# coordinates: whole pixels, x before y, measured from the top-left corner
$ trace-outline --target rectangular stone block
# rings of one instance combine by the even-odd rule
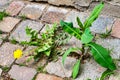
[[[34,19],[39,19],[42,14],[43,10],[45,9],[47,5],[41,4],[29,4],[25,6],[25,9],[24,7],[19,16],[23,16],[23,15],[27,17],[27,18]]]
[[[20,42],[21,41],[29,41],[30,39],[30,38],[27,34],[26,36],[26,31],[25,30],[27,26],[33,29],[34,30],[38,31],[39,33],[39,29],[40,31],[43,26],[43,24],[42,23],[29,20],[24,20],[26,21],[23,21],[19,24],[14,32],[10,35],[9,39],[12,39],[13,38]]]
[[[0,22],[0,30],[4,32],[10,32],[16,25],[17,24],[19,23],[20,19],[15,18],[11,17],[6,17],[3,19],[4,20]]]
[[[18,45],[14,45],[10,43],[6,42],[8,43],[4,43],[0,48],[0,64],[1,66],[5,66],[9,67],[13,62],[15,60],[13,56],[13,52],[17,49],[21,49],[22,50],[24,48]]]
[[[69,10],[67,9],[59,8],[51,6],[50,6],[47,11],[47,12],[43,14],[42,19],[41,17],[42,22],[50,23],[54,23],[55,22],[59,23],[59,21],[64,19],[65,17],[65,16]]]
[[[9,76],[10,74],[11,78],[18,80],[32,80],[36,73],[37,73],[35,69],[22,66],[21,67],[17,65],[13,65],[10,71],[9,72]]]
[[[25,2],[19,1],[13,1],[6,10],[7,13],[12,16],[15,16],[21,11],[25,4],[23,3]]]

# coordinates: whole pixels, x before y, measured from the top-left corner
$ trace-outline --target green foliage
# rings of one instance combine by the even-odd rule
[[[68,49],[67,49],[62,58],[62,63],[64,64],[66,58],[71,52],[75,52],[77,50],[81,50],[78,48],[70,48]]]
[[[80,40],[81,38],[81,30],[80,32],[79,28],[77,28],[73,27],[73,23],[68,23],[61,20],[61,22],[60,23],[64,31],[70,34],[70,35],[75,37]]]
[[[94,41],[95,37],[91,34],[90,28],[92,24],[98,17],[100,13],[104,6],[104,3],[102,2],[94,8],[90,16],[84,23],[83,25],[82,23],[78,17],[76,18],[78,19],[76,19],[79,26],[79,28],[77,28],[73,27],[73,23],[72,22],[68,23],[63,21],[60,22],[60,24],[64,31],[71,35],[72,36],[76,37],[77,39],[81,40],[82,44],[82,48],[80,48],[82,53],[82,54],[79,58],[80,61],[83,60],[83,57],[87,55],[87,53],[91,50],[92,55],[97,63],[106,68],[112,71],[116,69],[116,66],[113,61],[110,55],[110,51],[100,45],[95,43]],[[71,52],[76,51],[72,48],[70,48],[67,50],[66,51],[63,56],[62,60],[63,64],[65,60],[68,54],[69,55]],[[79,70],[78,65],[77,65],[77,69],[76,66],[76,65],[74,66],[75,70],[75,72],[73,68],[74,77],[72,78],[76,78],[78,74],[77,70],[78,72]],[[109,35],[111,31],[107,31],[107,33],[102,36],[106,36],[105,37]],[[84,48],[88,48],[87,50]],[[79,65],[80,63],[79,61],[79,63]],[[76,63],[76,64],[78,64],[78,63]]]
[[[101,34],[100,35],[101,38],[106,38],[111,34],[112,30],[112,27],[110,30],[106,29],[106,32]]]
[[[59,52],[58,48],[56,48],[66,43],[66,42],[72,37],[68,36],[68,34],[62,32],[64,31],[60,31],[59,33],[58,29],[59,31],[59,28],[55,22],[51,28],[48,26],[46,26],[46,31],[40,34],[35,30],[34,30],[31,28],[30,28],[27,26],[25,30],[26,30],[26,34],[30,37],[30,41],[24,41],[20,42],[21,45],[34,46],[36,46],[35,50],[34,48],[34,53],[28,57],[28,61],[27,59],[28,63],[31,59],[35,59],[33,60],[38,61],[40,58],[40,56],[45,55],[49,57],[53,56],[51,55],[56,56],[57,52]]]
[[[72,74],[72,78],[75,79],[78,75],[80,67],[80,60],[78,60],[75,64],[73,68]]]
[[[93,36],[91,33],[89,28],[86,28],[84,33],[82,34],[81,38],[81,42],[84,44],[86,44],[92,41],[94,37]]]
[[[102,75],[99,80],[103,80],[109,75],[113,74],[113,71],[112,71],[108,69],[102,73]]]
[[[3,12],[0,12],[0,21],[2,21],[4,17],[8,16],[8,15],[5,11],[1,11]]]
[[[99,45],[95,43],[89,43],[89,46],[91,46],[91,52],[93,56],[97,63],[98,63],[102,66],[111,70],[115,70],[116,68],[115,64],[114,64],[110,55],[109,56],[109,51],[100,45]]]

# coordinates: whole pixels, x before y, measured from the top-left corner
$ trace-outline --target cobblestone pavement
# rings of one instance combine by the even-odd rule
[[[31,40],[27,36],[25,32],[25,30],[26,26],[30,26],[33,29],[39,31],[37,32],[41,32],[45,29],[45,25],[48,24],[50,25],[55,22],[59,23],[60,20],[70,21],[74,22],[74,26],[78,27],[77,26],[76,19],[77,15],[84,22],[87,17],[90,13],[94,6],[99,3],[98,0],[94,0],[94,2],[91,1],[93,0],[32,0],[0,0],[0,11],[6,10],[5,11],[10,14],[1,21],[0,22],[0,30],[4,32],[4,33],[0,35],[1,39],[0,40],[0,80],[8,80],[12,79],[19,80],[73,80],[69,77],[71,77],[72,71],[72,67],[76,61],[77,60],[73,57],[68,57],[66,60],[64,68],[62,65],[61,58],[59,56],[58,61],[54,62],[54,61],[50,62],[45,66],[44,71],[48,73],[40,73],[36,68],[47,63],[46,58],[42,59],[40,62],[36,63],[35,64],[32,60],[30,63],[26,63],[26,65],[23,64],[26,58],[24,55],[20,60],[15,60],[13,57],[13,51],[17,49],[21,49],[25,52],[30,50],[30,49],[34,47],[25,47],[17,44],[17,45],[11,43],[10,40],[15,39],[19,42],[22,41],[27,41]],[[94,33],[100,34],[105,32],[107,27],[107,29],[111,29],[112,27],[112,32],[109,38],[103,39],[100,38],[95,41],[107,48],[112,49],[112,54],[111,54],[114,59],[120,59],[120,2],[119,0],[115,0],[109,1],[110,0],[105,0],[105,7],[102,12],[100,16],[93,24],[90,30]],[[81,71],[80,75],[75,79],[78,80],[88,80],[86,79],[96,80],[96,78],[99,78],[102,73],[105,69],[97,64],[91,57],[90,61],[86,60],[84,64],[81,64]],[[120,80],[120,62],[116,62],[118,67],[118,68],[115,72],[115,74],[111,75],[107,80]],[[74,46],[74,45],[78,46],[82,45],[76,39],[72,38],[69,43]],[[27,19],[23,19],[24,15]],[[72,1],[76,1],[74,3],[74,5]],[[64,5],[65,6],[60,6],[60,5]],[[58,6],[53,6],[56,5]]]

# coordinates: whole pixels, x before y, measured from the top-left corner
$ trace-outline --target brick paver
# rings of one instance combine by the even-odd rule
[[[11,78],[18,80],[32,80],[36,73],[37,73],[35,69],[22,66],[21,67],[17,65],[13,65],[10,71],[9,72],[9,76],[10,74]]]
[[[8,43],[4,43],[0,48],[0,64],[1,66],[5,66],[9,67],[13,62],[15,59],[13,58],[13,54],[14,50],[18,49],[22,49],[24,48],[18,45],[16,45],[6,42]]]
[[[21,10],[24,6],[24,2],[20,1],[16,1],[12,2],[6,10],[7,13],[12,16],[16,16]]]
[[[6,38],[7,34],[0,34],[0,46],[1,44],[5,38]]]
[[[45,9],[47,5],[41,4],[30,4],[26,5],[24,9],[21,11],[20,16],[26,16],[27,18],[34,19],[39,19],[42,14],[43,10]]]
[[[11,17],[6,17],[3,19],[4,20],[0,22],[0,30],[4,31],[5,32],[10,32],[16,25],[17,24],[19,23],[20,19],[15,18]]]
[[[67,14],[69,10],[61,8],[54,7],[50,6],[47,11],[48,12],[44,13],[41,19],[42,21],[48,23],[52,23],[56,22],[59,23],[59,21],[64,19],[66,14]]]
[[[120,28],[120,19],[115,20],[115,23],[114,23],[111,35],[117,38],[120,38],[120,30],[119,32]]]
[[[22,22],[21,22],[13,33],[11,34],[10,39],[14,38],[15,39],[20,42],[21,41],[29,41],[30,39],[31,38],[27,35],[26,34],[25,30],[27,26],[37,31],[41,30],[41,29],[43,26],[43,24],[39,22],[37,22],[30,20],[26,20]]]
[[[36,78],[36,80],[62,80],[64,79],[51,75],[39,73]]]

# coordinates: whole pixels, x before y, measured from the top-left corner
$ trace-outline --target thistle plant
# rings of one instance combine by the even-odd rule
[[[68,55],[72,52],[79,50],[80,50],[82,54],[79,58],[75,64],[73,68],[72,75],[73,78],[76,78],[78,75],[80,67],[82,61],[84,56],[86,56],[90,52],[94,58],[94,59],[97,63],[103,67],[107,68],[106,72],[104,72],[100,80],[104,80],[106,74],[111,72],[116,69],[116,66],[113,61],[111,56],[110,55],[110,51],[102,46],[96,43],[95,42],[95,36],[91,33],[90,28],[92,24],[98,17],[104,6],[104,3],[102,2],[94,8],[91,14],[85,22],[83,24],[80,20],[78,16],[77,18],[77,22],[79,26],[79,28],[73,27],[73,24],[74,23],[70,22],[71,23],[65,22],[61,20],[60,24],[64,31],[70,34],[70,35],[75,37],[82,42],[82,47],[80,48],[70,48],[67,50],[66,51],[63,56],[62,61],[63,65],[64,63],[64,62],[67,56]],[[86,49],[87,47],[87,51]]]

